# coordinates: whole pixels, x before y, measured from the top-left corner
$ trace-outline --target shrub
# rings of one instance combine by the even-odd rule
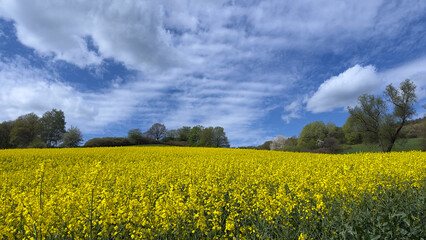
[[[103,138],[94,138],[89,140],[85,143],[84,147],[104,147],[123,146],[128,146],[133,145],[129,139],[128,138],[116,137],[107,137]]]
[[[185,141],[172,140],[168,140],[168,141],[163,142],[164,144],[172,146],[188,146],[188,143]]]
[[[45,143],[40,139],[39,138],[35,138],[34,140],[29,143],[28,148],[45,148],[47,147],[46,143]]]

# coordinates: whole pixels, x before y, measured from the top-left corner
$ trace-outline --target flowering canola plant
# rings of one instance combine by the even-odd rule
[[[115,148],[42,149],[0,150],[0,238],[7,239],[107,239],[116,238],[149,239],[168,238],[191,239],[275,239],[279,238],[300,239],[339,238],[340,231],[337,222],[350,219],[364,208],[372,215],[386,195],[389,201],[400,193],[408,199],[414,197],[420,208],[424,201],[426,169],[426,154],[421,152],[383,153],[364,153],[345,155],[336,155],[231,149],[162,147],[119,147]],[[410,213],[409,225],[422,224],[421,215]],[[406,194],[408,188],[414,190]]]

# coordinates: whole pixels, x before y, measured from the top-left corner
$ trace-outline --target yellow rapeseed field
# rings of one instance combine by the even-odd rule
[[[156,239],[160,238],[197,239],[223,238],[236,239],[312,239],[353,236],[371,227],[356,229],[357,218],[364,214],[375,217],[377,224],[368,234],[387,227],[379,225],[389,220],[382,219],[378,210],[397,209],[412,205],[411,212],[395,212],[395,217],[409,222],[399,228],[411,234],[413,226],[421,226],[426,174],[426,153],[418,152],[388,153],[365,153],[345,155],[336,155],[229,149],[163,147],[119,147],[113,148],[43,149],[0,150],[0,239]],[[417,234],[423,234],[421,227]],[[347,235],[342,235],[343,228]]]

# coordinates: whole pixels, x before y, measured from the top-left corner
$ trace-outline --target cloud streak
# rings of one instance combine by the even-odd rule
[[[36,52],[41,61],[47,61],[53,70],[34,66],[17,58],[1,58],[0,79],[8,89],[0,91],[2,115],[9,119],[31,111],[40,113],[54,107],[63,109],[69,116],[70,122],[89,132],[99,132],[118,122],[134,121],[144,128],[155,122],[162,122],[171,128],[187,125],[219,125],[224,127],[233,143],[245,143],[265,133],[265,129],[253,130],[253,125],[261,121],[270,114],[271,109],[281,109],[281,119],[288,123],[293,119],[303,118],[303,111],[327,112],[352,104],[361,92],[377,90],[387,79],[386,74],[379,72],[372,65],[356,63],[340,74],[326,80],[310,98],[303,99],[320,84],[305,74],[318,67],[310,59],[330,53],[340,56],[349,54],[366,40],[378,45],[384,42],[391,42],[401,34],[401,30],[423,15],[426,8],[426,3],[420,1],[410,4],[403,4],[398,1],[362,1],[354,2],[329,0],[309,1],[236,1],[186,0],[177,2],[170,0],[148,1],[106,1],[0,0],[0,16],[12,21],[16,29],[16,37],[23,44]],[[105,78],[101,88],[97,90],[76,88],[87,83],[67,79],[54,69],[62,61],[75,65],[82,69],[102,68],[106,61],[124,65],[127,70],[136,72],[133,77],[117,76],[111,79]],[[418,82],[422,84],[422,73],[418,73]],[[356,56],[362,59],[369,56]]]

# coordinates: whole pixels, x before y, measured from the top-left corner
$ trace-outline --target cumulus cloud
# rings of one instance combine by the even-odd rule
[[[336,76],[334,76],[324,82],[307,102],[306,109],[314,113],[325,112],[331,111],[337,108],[344,108],[356,104],[357,98],[364,93],[371,93],[383,85],[383,82],[377,73],[374,67],[370,65],[363,67],[359,65],[357,65]]]
[[[421,58],[387,70],[378,73],[374,66],[370,65],[364,67],[357,65],[348,69],[337,76],[333,76],[322,83],[317,90],[307,101],[306,110],[316,113],[332,111],[339,108],[343,108],[356,105],[358,97],[363,94],[380,94],[388,84],[392,84],[397,87],[403,80],[408,79],[412,80],[417,87],[416,92],[419,99],[426,98],[426,71],[423,66],[426,66],[426,58]]]
[[[128,1],[124,2],[106,1],[47,1],[41,0],[29,1],[1,0],[0,13],[7,18],[12,19],[15,23],[19,40],[24,44],[35,49],[43,55],[53,55],[55,59],[64,60],[82,67],[95,64],[100,64],[103,59],[110,58],[123,62],[126,66],[136,69],[145,69],[149,67],[161,67],[179,63],[173,58],[179,54],[173,49],[170,35],[162,26],[162,6],[154,1]],[[94,46],[90,46],[89,41],[93,41]]]

